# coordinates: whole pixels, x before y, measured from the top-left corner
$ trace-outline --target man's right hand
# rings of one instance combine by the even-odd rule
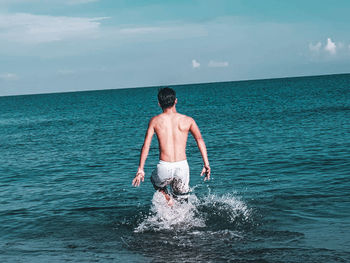
[[[143,183],[145,174],[144,170],[139,168],[134,179],[133,178],[132,184],[133,186],[138,187],[140,184],[142,180]]]
[[[204,177],[204,181],[209,180],[210,180],[211,169],[209,165],[204,165],[202,170],[201,175],[202,177],[205,173],[206,176]]]

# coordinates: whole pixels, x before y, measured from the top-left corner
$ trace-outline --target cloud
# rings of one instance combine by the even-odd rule
[[[319,52],[322,46],[321,42],[318,42],[318,43],[314,45],[311,43],[309,45],[309,49],[313,52]]]
[[[3,73],[1,74],[0,75],[0,79],[5,80],[14,80],[18,79],[18,76],[16,74],[12,73]]]
[[[90,38],[95,36],[99,29],[101,23],[99,22],[107,17],[88,18],[59,16],[37,15],[25,13],[17,13],[15,14],[0,14],[0,40],[5,41],[25,43],[44,43],[63,40],[80,37],[86,37]]]
[[[195,68],[199,68],[200,67],[200,63],[198,62],[194,59],[192,61],[192,67]]]
[[[228,67],[229,65],[229,63],[225,61],[212,61],[212,60],[208,63],[208,67]]]
[[[39,15],[26,13],[4,14],[0,14],[0,44],[10,47],[12,42],[18,43],[22,45],[29,44],[35,44],[56,42],[70,40],[100,39],[104,43],[112,43],[113,41],[116,43],[142,41],[150,41],[155,42],[161,40],[205,37],[209,34],[204,26],[196,24],[186,24],[185,26],[171,25],[129,27],[117,26],[102,27],[102,21],[110,17],[77,17],[61,16]]]
[[[332,42],[331,38],[328,38],[327,41],[327,45],[325,46],[325,50],[331,54],[333,55],[336,54],[336,49],[337,47],[335,43],[333,42]]]
[[[325,54],[336,55],[337,53],[341,53],[346,47],[346,44],[343,42],[336,42],[338,43],[333,42],[331,38],[327,38],[327,42],[323,44],[321,42],[315,43],[317,44],[310,43],[309,46],[309,50],[314,53],[320,54],[321,55]]]

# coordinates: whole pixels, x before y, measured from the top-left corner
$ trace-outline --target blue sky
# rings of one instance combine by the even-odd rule
[[[350,73],[350,35],[348,31],[350,23],[350,1],[346,0],[331,1],[327,0],[290,1],[272,0],[178,0],[174,1],[146,0],[14,0],[0,0],[0,96],[7,95],[121,88],[238,80],[341,73]]]

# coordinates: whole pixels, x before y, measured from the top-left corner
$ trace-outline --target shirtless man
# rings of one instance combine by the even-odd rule
[[[158,103],[164,112],[152,118],[149,123],[141,152],[138,170],[135,177],[132,182],[133,186],[139,186],[145,175],[144,166],[149,150],[152,138],[155,132],[159,143],[159,162],[156,169],[152,173],[151,180],[154,188],[162,193],[170,206],[174,203],[167,189],[167,185],[170,185],[172,193],[175,198],[186,195],[189,190],[189,168],[186,157],[186,144],[189,131],[193,136],[201,153],[204,164],[201,174],[202,177],[205,173],[204,181],[210,179],[210,168],[205,144],[198,127],[195,121],[190,117],[177,113],[176,108],[177,100],[175,91],[169,88],[162,88],[158,94]]]

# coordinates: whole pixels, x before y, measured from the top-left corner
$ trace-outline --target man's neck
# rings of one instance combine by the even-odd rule
[[[177,112],[176,109],[175,104],[174,106],[164,109],[163,108],[163,113],[168,114],[176,113]]]

